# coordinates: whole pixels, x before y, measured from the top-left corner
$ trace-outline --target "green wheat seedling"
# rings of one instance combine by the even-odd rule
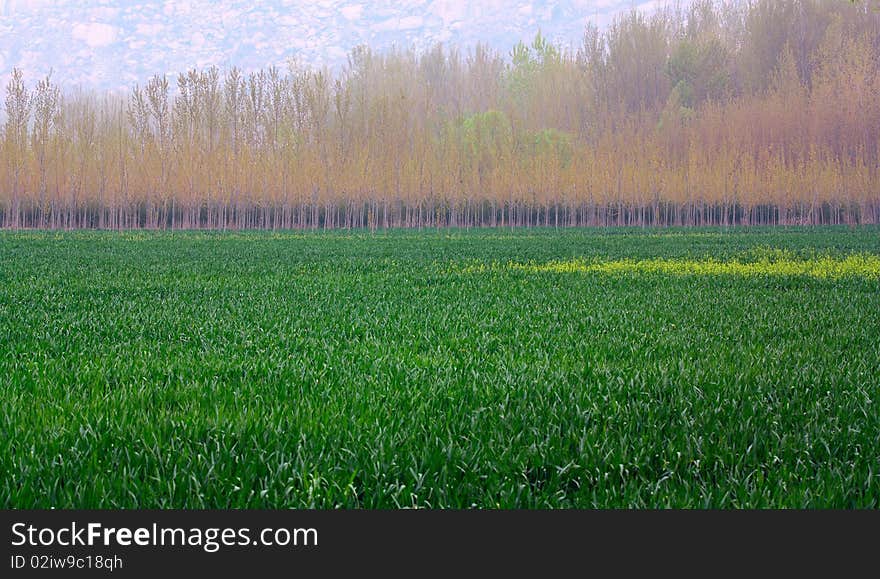
[[[242,508],[849,507],[880,507],[880,229],[691,231],[566,230],[351,233],[0,233],[0,507]]]

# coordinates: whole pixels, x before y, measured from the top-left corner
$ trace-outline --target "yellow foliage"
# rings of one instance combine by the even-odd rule
[[[710,258],[702,260],[659,258],[637,260],[627,259],[605,261],[580,259],[564,260],[554,260],[543,263],[521,263],[513,262],[470,265],[464,268],[463,272],[476,273],[491,271],[522,271],[532,273],[561,273],[624,275],[633,274],[656,274],[686,276],[802,276],[824,279],[835,279],[847,277],[861,277],[871,279],[880,279],[880,256],[872,254],[853,254],[842,258],[827,256],[799,259],[784,251],[769,251],[755,261],[735,259],[728,261],[722,261]]]

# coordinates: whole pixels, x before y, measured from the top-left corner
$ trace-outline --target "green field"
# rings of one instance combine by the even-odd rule
[[[879,507],[880,488],[880,228],[809,230],[700,231],[567,230],[356,233],[0,233],[0,507],[194,508],[377,507]]]

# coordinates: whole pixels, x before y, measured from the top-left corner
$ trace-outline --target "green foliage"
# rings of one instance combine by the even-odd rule
[[[693,108],[707,99],[718,99],[724,96],[728,86],[729,78],[726,67],[728,58],[727,50],[718,38],[712,37],[705,40],[697,41],[683,38],[675,48],[667,63],[667,71],[673,87],[684,107]]]
[[[688,100],[686,94],[689,89],[688,85],[682,81],[672,90],[668,99],[666,105],[661,113],[657,128],[660,130],[676,126],[677,124],[686,123],[695,117],[696,113],[694,109],[684,104]]]
[[[506,80],[508,88],[514,101],[521,104],[529,99],[534,91],[540,91],[539,80],[541,73],[551,67],[560,63],[562,55],[559,49],[546,40],[539,31],[531,45],[527,45],[521,41],[515,45],[511,53],[511,63],[506,74]]]
[[[572,146],[573,140],[573,135],[551,128],[547,128],[535,133],[530,133],[525,140],[525,151],[528,156],[535,157],[554,158],[558,160],[562,168],[567,168],[572,160],[573,152]]]
[[[502,156],[510,149],[512,142],[512,128],[509,120],[503,112],[495,110],[490,110],[482,113],[475,113],[464,118],[461,122],[461,137],[464,148],[474,157],[479,157],[487,155],[497,157]]]
[[[489,171],[500,161],[508,155],[512,149],[513,139],[513,131],[508,117],[502,112],[494,110],[471,114],[460,121],[457,130],[461,150],[465,153],[465,157],[462,161],[465,168],[475,169],[482,173]]]
[[[543,264],[643,260],[789,261],[880,254],[880,234],[875,229],[729,233],[712,230],[654,232],[569,230],[557,235],[545,231],[360,234],[0,233],[0,506],[5,508],[62,507],[216,508],[355,507],[880,507],[880,415],[874,407],[880,396],[880,285],[863,276],[821,277],[776,273],[720,276],[627,269],[603,271],[479,267],[497,263]]]

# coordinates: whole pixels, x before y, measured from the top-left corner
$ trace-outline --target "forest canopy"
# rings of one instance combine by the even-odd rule
[[[580,47],[570,49],[551,43],[540,34],[503,55],[481,44],[468,50],[438,45],[426,51],[353,49],[346,66],[336,72],[292,62],[285,70],[191,69],[174,78],[158,75],[122,96],[63,90],[51,78],[27,79],[27,71],[15,70],[5,92],[5,118],[0,131],[0,220],[4,227],[82,228],[324,228],[347,227],[646,225],[880,223],[880,75],[880,14],[868,4],[836,0],[776,0],[705,2],[620,15],[606,30],[587,24]]]

